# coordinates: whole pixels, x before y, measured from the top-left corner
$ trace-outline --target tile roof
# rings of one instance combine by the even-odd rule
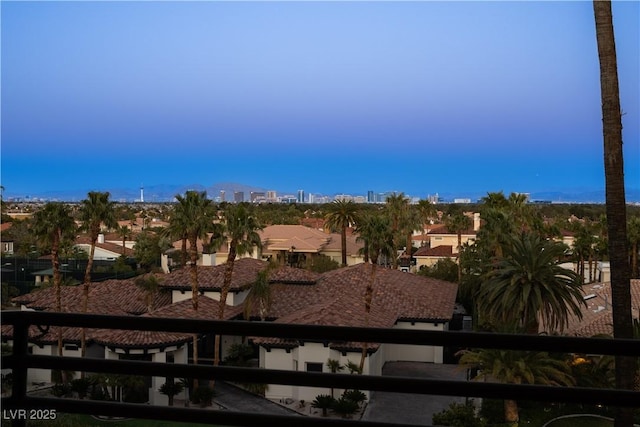
[[[282,266],[270,272],[269,277],[269,281],[272,283],[304,284],[314,284],[320,276],[320,274],[312,272],[308,270],[286,266]]]
[[[95,332],[93,340],[98,343],[109,346],[123,348],[148,348],[159,347],[183,343],[192,340],[193,334],[187,333],[176,333],[159,331],[124,330],[101,329]],[[219,302],[201,295],[198,299],[198,311],[194,310],[192,300],[184,300],[161,308],[145,315],[143,317],[165,318],[172,319],[179,318],[186,319],[219,320]],[[227,305],[225,311],[224,319],[228,320],[238,316],[242,312],[242,307],[234,307]]]
[[[371,264],[359,264],[325,273],[319,277],[316,286],[292,285],[279,283],[271,285],[272,301],[266,318],[285,323],[320,324],[339,326],[365,326],[364,298],[371,271]],[[369,324],[376,327],[392,327],[398,320],[417,321],[448,321],[453,315],[457,290],[456,284],[406,273],[397,270],[378,268],[374,286],[374,293]],[[257,338],[256,342],[271,345],[294,345],[294,341],[268,338]],[[258,317],[257,308],[251,316]],[[350,343],[357,348],[362,346],[357,343]]]
[[[242,258],[235,261],[232,276],[230,291],[239,291],[248,288],[255,280],[258,272],[268,266],[268,262],[251,258]],[[214,266],[199,266],[197,270],[198,272],[198,283],[200,290],[217,291],[221,291],[224,281],[224,274],[227,263]],[[191,289],[189,268],[185,267],[171,272],[165,276],[161,286],[172,289]]]
[[[422,257],[420,256],[429,257],[457,257],[459,254],[453,254],[453,246],[449,245],[441,245],[432,248],[426,247],[419,248],[413,255],[415,257]]]
[[[585,294],[587,307],[582,310],[582,319],[572,316],[568,326],[563,333],[567,335],[586,337],[591,337],[597,335],[606,335],[613,336],[613,328],[611,292],[611,285],[609,281],[604,283],[594,283],[583,286],[583,294]],[[630,287],[632,303],[632,314],[635,319],[640,315],[640,279],[631,279],[630,283]]]

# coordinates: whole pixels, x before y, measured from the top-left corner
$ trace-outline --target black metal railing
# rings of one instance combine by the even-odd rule
[[[640,357],[640,340],[459,332],[447,332],[277,324],[268,322],[215,321],[118,316],[22,311],[8,311],[1,314],[2,325],[13,325],[13,353],[2,357],[2,368],[13,370],[12,396],[2,398],[3,415],[18,410],[54,409],[62,413],[77,413],[110,416],[212,423],[220,425],[278,426],[296,426],[301,424],[300,416],[287,416],[211,410],[32,396],[27,393],[27,370],[37,368],[181,378],[206,378],[237,382],[293,385],[439,395],[607,405],[618,407],[638,407],[640,392],[627,390],[575,387],[563,387],[440,380],[371,375],[352,375],[219,366],[168,364],[152,362],[34,355],[28,353],[28,330],[31,325],[96,328],[194,333],[209,333],[213,331],[222,335],[274,337],[325,342],[345,341],[430,345],[449,347],[491,348],[598,354]],[[337,425],[380,426],[384,423],[307,417],[304,426]],[[17,419],[13,424],[24,425],[24,419]]]

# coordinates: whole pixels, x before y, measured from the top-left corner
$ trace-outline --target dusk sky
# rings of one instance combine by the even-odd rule
[[[523,192],[604,188],[599,70],[592,3],[587,1],[497,2],[373,2],[351,1],[223,2],[1,1],[1,180],[7,197],[32,195],[62,189],[85,191],[169,184],[208,186],[218,182],[234,182],[268,189],[326,194],[397,190],[419,197],[438,192]],[[613,5],[623,117],[626,188],[640,188],[640,2],[616,1]]]

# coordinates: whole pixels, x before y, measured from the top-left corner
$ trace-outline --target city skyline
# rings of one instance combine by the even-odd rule
[[[602,191],[604,183],[598,61],[592,3],[588,2],[79,2],[2,2],[2,144],[1,179],[6,197],[38,197],[55,192],[107,191],[164,185],[207,187],[217,182],[237,182],[285,192],[366,194],[368,190],[400,192],[422,198],[435,193],[472,197],[496,191],[537,193]],[[640,5],[636,2],[613,2],[622,107],[626,186],[634,192],[640,188]]]

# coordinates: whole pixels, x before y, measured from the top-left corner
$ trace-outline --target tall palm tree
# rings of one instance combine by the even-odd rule
[[[96,192],[92,191],[87,194],[87,198],[82,200],[80,208],[80,219],[82,223],[81,229],[88,232],[91,246],[87,265],[84,276],[83,289],[85,298],[86,298],[91,280],[91,274],[96,244],[103,224],[108,229],[117,227],[117,222],[115,214],[115,203],[110,200],[110,192]],[[84,301],[83,306],[87,303]]]
[[[271,305],[272,299],[271,286],[269,282],[269,275],[274,267],[270,263],[269,267],[263,270],[259,271],[255,282],[251,286],[244,303],[244,313],[245,319],[249,320],[254,309],[257,305],[259,315],[261,321],[265,321],[268,312]]]
[[[394,194],[387,197],[385,204],[385,211],[391,221],[391,228],[394,235],[394,246],[393,267],[398,269],[398,258],[397,253],[402,241],[405,239],[406,235],[403,229],[410,206],[409,205],[409,200],[404,193]]]
[[[486,378],[493,379],[504,383],[519,384],[563,385],[568,386],[575,384],[569,366],[565,361],[554,358],[546,352],[518,351],[494,349],[463,350],[459,363],[471,368],[479,368],[479,374],[476,379]],[[505,399],[504,404],[505,421],[513,425],[517,425],[519,418],[519,412],[517,402],[512,399]]]
[[[125,254],[126,244],[126,239],[131,236],[132,232],[132,231],[128,226],[124,225],[117,227],[117,232],[120,237],[122,238],[122,256],[126,255]]]
[[[365,315],[365,326],[369,326],[369,321],[372,303],[373,293],[377,267],[379,258],[382,255],[387,256],[394,252],[393,234],[389,218],[385,216],[372,214],[362,218],[360,223],[356,229],[359,234],[358,238],[364,241],[368,256],[371,262],[371,270],[364,297]],[[359,368],[362,373],[367,353],[368,345],[364,342]]]
[[[630,280],[630,269],[627,252],[626,208],[622,140],[622,124],[615,41],[613,25],[611,0],[594,0],[593,3],[600,72],[601,101],[603,130],[606,211],[608,227],[609,255],[610,259],[614,338],[633,338],[631,305]],[[632,389],[635,366],[634,358],[626,356],[616,356],[616,386],[621,389]],[[628,409],[620,409],[616,419],[616,425],[632,425],[632,411]]]
[[[433,204],[428,200],[423,199],[419,200],[417,205],[418,215],[423,225],[422,230],[422,237],[421,246],[425,246],[425,232],[424,225],[430,222],[436,214],[437,210],[434,204]]]
[[[192,290],[192,303],[194,310],[198,310],[198,276],[197,263],[199,255],[197,243],[199,239],[205,239],[208,232],[212,230],[215,212],[212,200],[208,199],[206,192],[187,191],[184,196],[180,195],[174,196],[178,202],[174,211],[174,230],[179,229],[179,235],[189,243],[189,263],[190,279]]]
[[[472,225],[472,220],[467,216],[460,212],[458,212],[451,216],[446,220],[446,225],[450,232],[457,234],[457,238],[458,246],[457,244],[458,260],[458,283],[461,283],[462,279],[462,269],[460,261],[460,253],[462,249],[462,233],[470,229]]]
[[[198,302],[199,290],[197,265],[198,255],[197,240],[207,237],[207,232],[212,229],[213,225],[214,212],[212,201],[207,198],[206,192],[187,191],[184,196],[180,195],[175,196],[177,202],[170,220],[168,235],[181,238],[182,242],[182,251],[183,263],[185,262],[186,252],[186,242],[189,241],[189,259],[190,279],[192,291],[192,306],[196,312],[198,309]],[[193,356],[194,364],[198,364],[198,335],[194,334],[192,338]],[[197,388],[198,382],[196,379],[193,386]]]
[[[564,254],[566,246],[560,243],[545,240],[534,234],[523,234],[511,240],[511,244],[507,249],[504,256],[487,275],[487,279],[481,286],[477,296],[480,309],[488,318],[504,323],[516,323],[530,333],[538,334],[540,321],[545,328],[554,330],[558,329],[562,330],[567,324],[571,313],[581,319],[581,308],[584,304],[581,289],[581,281],[576,273],[559,265],[559,260]]]
[[[117,222],[115,214],[115,204],[111,201],[109,192],[98,192],[92,191],[87,194],[87,198],[82,200],[80,208],[80,219],[82,223],[81,229],[88,232],[90,240],[90,251],[83,281],[83,297],[82,308],[83,314],[87,312],[90,285],[96,244],[103,224],[108,228],[113,228],[117,226]],[[86,353],[86,329],[82,327],[81,336],[81,356],[84,357]],[[84,378],[84,372],[81,372],[82,378]]]
[[[347,265],[347,249],[346,238],[347,228],[352,224],[357,223],[359,215],[359,208],[353,201],[336,200],[328,206],[328,211],[325,215],[325,227],[332,230],[339,230],[341,235],[341,263],[343,267]]]
[[[34,214],[32,225],[32,231],[39,241],[50,248],[52,257],[53,277],[53,283],[55,291],[56,311],[62,312],[61,293],[61,289],[62,279],[60,271],[60,264],[59,251],[61,246],[65,240],[71,240],[75,237],[76,225],[71,215],[71,211],[68,206],[61,203],[54,202],[50,202]],[[62,338],[62,328],[58,326],[58,355],[62,356],[63,351]],[[66,381],[65,377],[62,381]]]
[[[218,313],[220,320],[224,319],[224,314],[227,298],[231,285],[235,259],[239,256],[250,253],[256,248],[261,248],[261,240],[258,232],[262,228],[250,205],[244,203],[230,204],[225,208],[223,215],[223,221],[220,225],[218,232],[214,233],[211,243],[218,247],[225,241],[228,243],[229,250],[224,273],[223,284],[220,294],[219,309]],[[218,365],[220,361],[220,335],[216,334],[215,338],[214,353],[214,365]]]

